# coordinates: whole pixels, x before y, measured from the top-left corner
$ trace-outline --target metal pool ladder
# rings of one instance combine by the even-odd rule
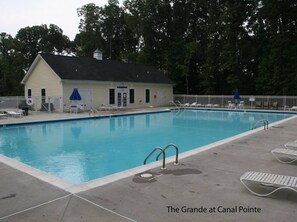
[[[261,124],[263,124],[264,128],[264,130],[268,129],[268,123],[269,125],[268,120],[264,119],[261,120],[257,121],[252,128],[252,131],[254,129]]]
[[[164,149],[161,147],[157,147],[152,150],[150,154],[146,157],[144,161],[144,165],[145,165],[147,161],[153,154],[154,153],[158,150],[160,151],[160,152],[156,158],[156,160],[157,162],[161,154],[163,155],[163,164],[161,169],[166,169],[165,165],[166,153],[165,151],[169,148],[172,147],[174,147],[176,151],[176,159],[174,164],[177,165],[178,165],[178,157],[179,151],[178,147],[174,144],[171,144],[167,145]]]

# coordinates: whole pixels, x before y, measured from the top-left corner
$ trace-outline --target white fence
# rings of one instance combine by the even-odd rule
[[[28,103],[28,98],[21,96],[9,96],[7,97],[0,97],[0,110],[11,109],[21,109],[26,107],[30,110],[41,111],[46,111],[50,112],[54,111],[61,112],[65,109],[62,97],[30,97],[32,104]],[[259,95],[255,96],[247,95],[242,95],[240,100],[244,102],[244,108],[270,108],[287,109],[294,106],[297,106],[297,96],[279,96]],[[190,103],[190,104],[195,102],[203,105],[212,104],[217,104],[221,107],[227,107],[229,101],[234,102],[233,95],[185,95],[177,94],[173,96],[174,101],[178,101],[182,103]]]
[[[245,105],[244,107],[247,108],[268,108],[287,109],[294,106],[297,106],[297,96],[279,96],[259,95],[255,96],[251,95],[243,95],[239,96],[241,97],[240,101],[243,101]],[[220,107],[227,107],[228,103],[228,101],[234,102],[233,95],[183,95],[177,94],[173,96],[174,100],[174,101],[178,101],[184,104],[185,103],[194,103],[194,102],[205,105],[208,104],[219,104]]]
[[[0,110],[11,109],[24,109],[28,108],[29,110],[42,111],[46,111],[50,112],[55,111],[62,112],[63,110],[63,102],[61,97],[44,97],[38,96],[27,98],[26,98],[22,96],[11,96],[7,97],[0,97]]]

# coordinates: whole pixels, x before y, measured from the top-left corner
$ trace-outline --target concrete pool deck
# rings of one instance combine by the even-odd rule
[[[261,130],[180,160],[180,164],[176,166],[171,163],[166,164],[167,170],[162,170],[158,167],[148,171],[157,177],[150,179],[143,179],[138,174],[98,187],[78,193],[71,193],[36,178],[0,162],[0,221],[124,221],[142,221],[146,222],[181,221],[290,221],[296,221],[297,209],[297,193],[285,190],[276,193],[267,198],[254,196],[247,191],[239,181],[240,176],[245,172],[251,170],[281,174],[293,176],[297,176],[297,164],[280,164],[271,154],[272,149],[283,146],[284,143],[297,139],[297,117],[273,126],[266,130]],[[69,118],[88,117],[88,114],[62,114],[58,113],[46,114],[35,113],[27,117],[1,119],[0,124]],[[193,208],[197,209],[202,212],[193,212]],[[237,212],[244,207],[245,212]],[[259,190],[268,188],[257,188]]]

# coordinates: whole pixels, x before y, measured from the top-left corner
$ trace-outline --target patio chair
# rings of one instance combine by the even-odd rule
[[[240,101],[240,102],[238,106],[239,109],[243,109],[244,107],[244,101]]]
[[[113,105],[101,105],[99,108],[100,111],[113,111],[118,110],[123,108],[121,107],[120,107]]]
[[[263,102],[263,108],[265,109],[269,109],[269,102]]]
[[[175,102],[178,106],[183,107],[189,107],[190,105],[191,104],[187,103],[182,104],[180,101],[176,100]]]
[[[4,118],[5,116],[5,118],[9,116],[8,115],[4,113],[0,112],[0,118]]]
[[[81,104],[71,104],[69,109],[70,113],[75,113],[84,112],[84,106]]]
[[[260,101],[256,101],[255,103],[255,107],[258,108],[262,108],[262,102]]]
[[[297,110],[297,106],[293,106],[288,110],[295,111]]]
[[[286,189],[291,190],[297,192],[297,177],[282,175],[266,173],[250,171],[249,172],[245,172],[240,178],[241,183],[246,187],[248,191],[249,191],[253,194],[258,196],[265,197],[270,195],[281,189]],[[258,184],[270,187],[270,188],[274,188],[273,190],[263,194],[257,192],[251,189],[248,183]]]
[[[235,104],[230,101],[228,101],[228,105],[227,105],[229,109],[231,109],[235,108]]]
[[[271,151],[271,152],[279,162],[284,163],[292,163],[297,160],[297,150],[288,149],[284,148],[277,148]],[[290,159],[291,160],[283,161],[285,160],[281,160],[280,156],[285,157]]]
[[[284,145],[285,147],[289,149],[290,148],[297,148],[297,140],[291,142],[289,142]]]
[[[12,117],[19,118],[24,116],[24,114],[23,110],[17,111],[10,110],[6,110],[5,112],[8,116]]]
[[[273,102],[272,105],[273,109],[278,109],[278,102]]]

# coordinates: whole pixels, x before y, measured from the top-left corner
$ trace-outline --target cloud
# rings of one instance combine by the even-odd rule
[[[28,0],[24,1],[16,0],[10,0],[6,1],[0,0],[0,32],[5,32],[12,35],[14,37],[20,29],[25,27],[30,26],[45,24],[54,24],[58,26],[62,29],[64,34],[68,36],[72,41],[78,32],[79,21],[79,17],[77,15],[77,9],[84,5],[93,2],[90,0]],[[95,3],[96,5],[101,6],[107,4],[108,0],[97,0]]]

